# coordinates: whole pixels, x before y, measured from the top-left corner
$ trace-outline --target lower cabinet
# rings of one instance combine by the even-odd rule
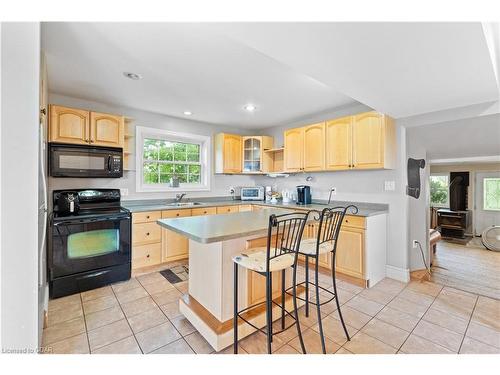
[[[216,212],[218,214],[232,213],[239,212],[239,207],[235,205],[233,206],[223,206],[217,207]]]
[[[156,265],[161,263],[161,243],[153,243],[155,244],[139,245],[133,246],[132,257],[132,264],[134,269],[139,268]]]
[[[364,266],[365,236],[365,218],[356,216],[346,216],[342,225],[339,236],[336,253],[336,271],[347,275],[362,279],[366,278]],[[320,267],[331,270],[332,266],[332,262],[331,253],[327,253],[320,255],[318,262]],[[304,230],[303,238],[316,238],[319,224],[308,224]],[[310,265],[314,265],[314,259],[309,260]],[[302,256],[301,259],[303,260],[306,258]]]
[[[207,208],[195,208],[191,210],[191,216],[195,216],[212,215],[217,213],[217,208],[215,207],[209,207]]]
[[[358,228],[344,226],[340,231],[336,256],[336,271],[352,276],[364,279],[364,254],[365,230]]]
[[[167,262],[187,258],[189,253],[189,242],[188,238],[170,230],[165,229],[161,229],[162,233],[162,247],[161,262]],[[168,210],[162,211],[162,219],[167,218],[186,217],[191,216],[191,209],[184,209],[180,210]]]

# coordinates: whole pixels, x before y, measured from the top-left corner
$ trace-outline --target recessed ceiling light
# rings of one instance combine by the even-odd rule
[[[143,78],[141,74],[138,74],[130,72],[124,72],[123,75],[128,78],[134,80],[139,80]]]
[[[247,111],[251,112],[255,111],[257,107],[253,104],[246,104],[243,108]]]
[[[184,111],[183,113],[185,114],[183,115],[190,116],[193,114],[191,111]]]

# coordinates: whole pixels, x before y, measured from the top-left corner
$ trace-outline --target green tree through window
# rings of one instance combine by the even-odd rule
[[[444,207],[448,206],[449,192],[448,185],[449,177],[446,175],[435,176],[430,176],[430,186],[431,206],[437,206]]]
[[[146,184],[168,184],[173,176],[178,178],[180,183],[201,184],[201,174],[202,170],[200,144],[192,143],[172,142],[167,140],[157,139],[145,138],[143,144],[143,182]]]

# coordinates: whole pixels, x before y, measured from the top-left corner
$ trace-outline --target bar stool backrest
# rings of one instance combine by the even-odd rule
[[[358,208],[352,204],[345,207],[340,207],[326,208],[321,211],[320,220],[317,238],[317,255],[319,255],[319,247],[323,244],[332,244],[332,251],[336,250],[337,241],[342,223],[346,213],[349,209],[354,214],[358,213]]]
[[[294,265],[296,265],[299,246],[308,216],[307,212],[299,212],[297,213],[293,213],[278,215],[271,215],[269,218],[269,222],[267,243],[266,266],[266,271],[269,271],[269,264],[272,259],[291,253],[295,255]]]

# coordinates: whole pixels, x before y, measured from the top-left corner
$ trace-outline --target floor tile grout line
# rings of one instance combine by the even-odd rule
[[[427,312],[429,311],[436,300],[441,293],[445,286],[446,285],[439,284],[437,285],[442,285],[442,287],[437,295],[435,296],[434,297],[433,301],[426,310],[423,315],[419,319],[419,320],[403,343],[398,350],[399,352],[408,339],[413,333],[415,329],[418,325],[423,319]],[[448,348],[424,337],[422,337],[417,334],[415,334],[416,336],[431,342],[434,344],[439,346],[448,350],[452,350]],[[436,324],[438,326],[442,328],[446,328],[440,326]],[[458,354],[458,353],[459,352],[455,353]]]
[[[384,305],[384,308],[404,291],[407,287],[407,285],[399,291],[393,298]],[[375,316],[371,317],[371,319],[366,322],[356,333],[353,337],[357,335],[367,324],[375,318],[378,313],[384,309],[382,308],[383,309],[379,310]],[[392,347],[397,350],[396,353],[400,350],[398,348],[394,348],[393,346],[386,343],[381,340],[370,335],[364,332],[362,333],[365,334],[383,343]],[[350,341],[346,341],[341,347],[350,352],[347,348],[343,347]],[[354,307],[350,307],[357,311]],[[366,290],[368,289],[363,289]]]
[[[85,331],[85,335],[87,340],[88,352],[90,354],[91,354],[89,337],[88,336],[88,329],[86,319],[86,317],[83,305],[83,298],[81,293],[79,294],[81,306],[83,316]]]
[[[476,309],[477,303],[479,299],[479,296],[476,296],[476,298],[473,309],[469,318],[469,320],[466,328],[463,335],[458,351],[459,354],[463,344],[463,343],[467,334],[468,329],[473,317],[475,309]]]
[[[115,292],[113,288],[111,288],[113,294],[117,300],[118,304],[118,305],[124,316],[124,318],[131,331],[135,341],[141,351],[142,354],[144,354],[144,352],[137,339],[135,335],[135,333],[130,324],[124,310],[123,311],[122,305],[118,299]],[[124,338],[121,339],[113,342],[113,343],[117,342],[124,339]]]

